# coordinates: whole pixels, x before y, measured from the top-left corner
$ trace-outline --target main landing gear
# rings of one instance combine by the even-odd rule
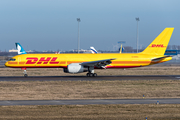
[[[98,74],[94,73],[94,66],[90,66],[92,67],[88,67],[88,73],[85,75],[88,77],[96,77],[97,75]]]
[[[22,73],[24,73],[24,77],[28,77],[27,73],[26,68],[20,68],[25,71]]]
[[[98,75],[95,73],[87,73],[86,76],[89,77],[96,77]]]

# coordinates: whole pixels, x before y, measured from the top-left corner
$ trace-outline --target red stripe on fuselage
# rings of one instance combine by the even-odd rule
[[[10,62],[9,60],[8,64],[18,64],[18,62]]]
[[[152,62],[150,61],[112,61],[112,64],[142,64],[147,63],[147,64]]]
[[[10,66],[13,68],[67,68],[67,66]],[[130,68],[139,67],[143,67],[141,66],[108,66],[105,68]],[[94,67],[96,69],[100,69],[95,67]]]
[[[25,62],[19,62],[19,64],[25,64]]]

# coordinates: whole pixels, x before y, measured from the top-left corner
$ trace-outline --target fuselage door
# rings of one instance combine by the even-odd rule
[[[18,57],[18,62],[21,62],[21,57]]]

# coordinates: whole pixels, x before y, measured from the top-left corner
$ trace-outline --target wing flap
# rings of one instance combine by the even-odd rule
[[[113,59],[114,60],[116,59],[114,58],[112,59],[108,59],[95,61],[87,62],[80,63],[80,65],[87,67],[92,66],[98,67],[99,68],[103,68],[107,65],[111,64]]]

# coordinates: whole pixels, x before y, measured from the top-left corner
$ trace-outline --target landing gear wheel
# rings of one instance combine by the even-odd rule
[[[95,73],[87,73],[86,76],[89,77],[96,77],[98,75]]]
[[[89,77],[90,75],[90,73],[87,73],[86,76]]]
[[[24,77],[28,77],[28,75],[26,74],[24,74]]]
[[[95,73],[92,75],[95,77],[98,75]]]
[[[20,68],[25,71],[22,73],[24,73],[24,77],[28,77],[27,73],[26,68]]]
[[[90,73],[90,77],[94,76],[94,74],[92,73]]]

